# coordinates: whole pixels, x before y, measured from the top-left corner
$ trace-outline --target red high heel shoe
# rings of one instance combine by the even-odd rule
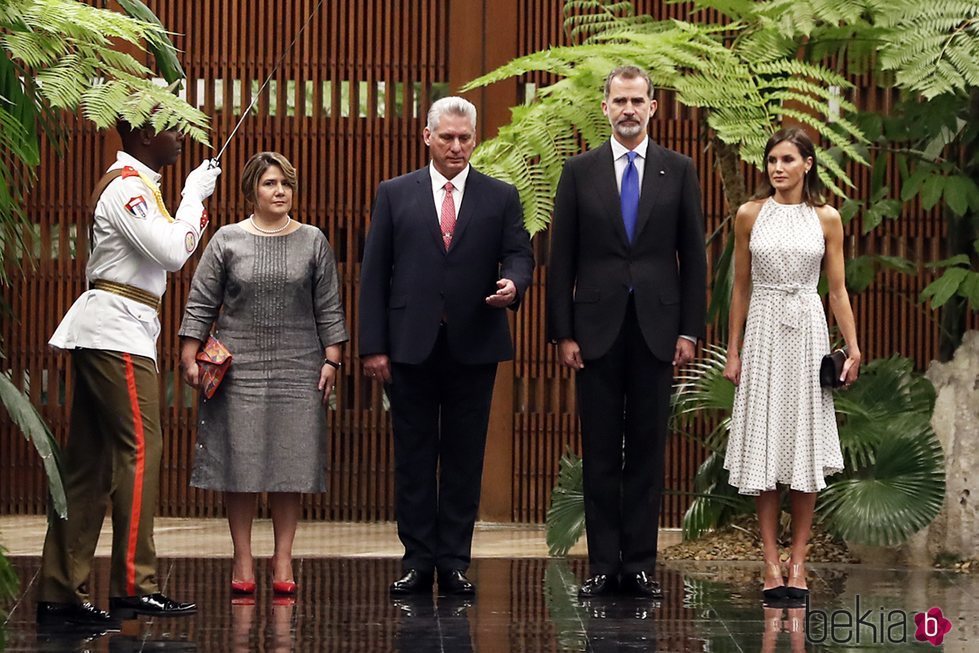
[[[254,594],[256,590],[256,582],[253,580],[231,580],[231,590],[233,594],[247,595]]]
[[[273,580],[272,585],[273,593],[277,595],[294,596],[297,592],[297,584],[293,581],[281,581]]]

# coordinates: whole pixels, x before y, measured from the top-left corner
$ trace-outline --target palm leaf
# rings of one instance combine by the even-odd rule
[[[733,290],[734,266],[734,251],[735,241],[732,230],[728,237],[721,255],[714,265],[714,272],[708,309],[707,322],[715,325],[715,332],[718,338],[726,338],[728,326],[725,322],[729,313],[731,294]],[[715,234],[721,233],[720,226]]]
[[[715,344],[709,343],[704,347],[702,355],[680,370],[676,376],[675,392],[672,399],[674,418],[681,424],[690,416],[706,412],[713,415],[729,414],[733,406],[735,389],[732,383],[722,376],[727,354],[726,349]]]
[[[695,539],[709,531],[720,527],[738,517],[754,513],[754,497],[739,494],[737,490],[728,483],[728,472],[723,468],[724,458],[723,452],[713,452],[700,466],[694,480],[695,492],[687,494],[694,497],[682,520],[682,531],[684,540]]]
[[[545,570],[543,587],[545,604],[547,608],[549,621],[555,628],[559,651],[588,651],[587,633],[583,626],[583,609],[577,604],[576,579],[565,560],[548,560]]]
[[[558,482],[552,493],[551,502],[546,518],[546,537],[550,555],[564,556],[579,540],[585,529],[583,489],[583,466],[582,459],[571,451],[567,451],[560,460],[559,467]]]
[[[817,508],[819,516],[831,532],[847,540],[872,545],[894,546],[903,542],[914,533],[928,525],[939,513],[943,505],[945,493],[944,458],[941,446],[928,422],[917,415],[904,415],[889,420],[887,437],[876,446],[874,462],[849,478],[832,483],[820,496]]]
[[[847,469],[859,470],[874,464],[877,448],[892,436],[895,429],[894,417],[913,416],[920,421],[927,421],[932,413],[935,400],[934,387],[922,376],[913,372],[912,361],[896,356],[875,360],[863,368],[859,382],[844,393],[837,393],[835,397],[835,408],[840,418],[839,435]]]
[[[67,517],[67,504],[63,483],[59,448],[50,431],[28,397],[14,385],[8,373],[4,372],[0,374],[0,400],[12,421],[21,429],[27,439],[33,444],[41,458],[46,474],[54,511],[62,518]]]

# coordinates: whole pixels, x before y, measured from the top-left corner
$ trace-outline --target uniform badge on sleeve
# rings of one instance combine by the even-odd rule
[[[139,195],[132,198],[124,205],[126,210],[135,217],[141,219],[146,218],[148,214],[148,206],[147,202],[143,196]]]
[[[196,247],[197,239],[195,235],[188,231],[185,235],[185,248],[188,253],[192,253]]]

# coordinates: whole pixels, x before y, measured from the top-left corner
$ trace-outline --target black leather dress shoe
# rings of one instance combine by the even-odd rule
[[[37,624],[42,627],[69,628],[79,627],[89,630],[106,632],[119,631],[121,625],[118,619],[108,613],[97,608],[89,602],[77,603],[43,602],[37,602]]]
[[[627,593],[633,596],[659,599],[663,599],[663,593],[659,583],[651,578],[646,572],[635,572],[637,573],[624,574],[622,581],[622,590]]]
[[[596,574],[585,580],[579,588],[579,596],[587,598],[610,595],[616,588],[617,584],[614,576],[606,574]]]
[[[392,582],[389,589],[389,593],[396,596],[400,595],[421,594],[426,592],[431,593],[434,578],[432,572],[424,572],[417,569],[407,569],[402,577]]]
[[[111,615],[120,619],[131,619],[138,615],[165,617],[186,616],[196,613],[197,607],[195,603],[183,603],[172,600],[161,593],[128,597],[109,597]]]
[[[447,595],[466,596],[475,594],[475,585],[466,576],[462,570],[452,570],[451,572],[439,573],[438,582],[439,595]]]

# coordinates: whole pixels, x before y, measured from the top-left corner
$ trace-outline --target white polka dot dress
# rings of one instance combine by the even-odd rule
[[[842,471],[843,466],[832,393],[819,385],[818,374],[821,358],[830,351],[825,311],[816,290],[825,249],[824,234],[814,208],[806,204],[783,205],[770,198],[763,206],[753,226],[750,238],[752,289],[741,356],[742,364],[740,383],[737,387],[725,462],[730,484],[746,495],[755,495],[781,484],[801,492],[816,492],[826,487],[824,477]]]

